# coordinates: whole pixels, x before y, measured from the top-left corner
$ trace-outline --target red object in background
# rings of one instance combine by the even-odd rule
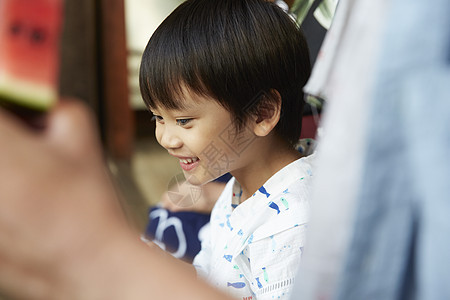
[[[57,97],[59,68],[60,63],[59,48],[60,33],[62,25],[63,7],[63,0],[0,0],[0,96],[4,99],[11,101],[16,104],[24,105],[30,108],[45,109],[53,103]]]
[[[310,138],[315,139],[319,123],[320,115],[307,115],[302,117],[302,129],[300,139],[306,138]]]

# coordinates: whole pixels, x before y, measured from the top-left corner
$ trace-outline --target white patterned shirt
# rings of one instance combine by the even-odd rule
[[[299,159],[286,166],[274,175],[251,197],[239,205],[241,190],[239,183],[233,178],[229,181],[211,213],[211,220],[205,233],[201,251],[195,258],[193,263],[199,275],[213,285],[227,292],[238,299],[282,299],[288,297],[301,258],[309,216],[309,204],[312,174],[313,155]]]

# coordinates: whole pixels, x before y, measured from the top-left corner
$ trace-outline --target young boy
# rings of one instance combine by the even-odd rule
[[[140,73],[141,94],[156,119],[156,139],[172,155],[178,158],[187,180],[194,185],[202,185],[228,172],[233,175],[212,211],[209,231],[205,235],[201,251],[193,261],[198,273],[214,285],[241,299],[263,299],[282,298],[288,295],[300,260],[309,213],[309,193],[311,177],[311,157],[302,157],[293,147],[300,135],[303,104],[302,88],[310,74],[309,52],[304,37],[293,20],[274,4],[261,0],[187,0],[171,13],[154,33],[143,54]]]

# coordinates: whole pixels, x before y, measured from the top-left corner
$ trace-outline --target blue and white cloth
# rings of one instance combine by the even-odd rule
[[[300,277],[293,299],[331,299],[341,279],[340,272],[347,252],[348,242],[352,234],[354,210],[361,178],[367,141],[367,129],[369,125],[370,108],[374,100],[371,96],[375,79],[382,37],[385,26],[387,10],[390,0],[340,0],[331,28],[328,32],[321,49],[310,79],[305,87],[305,92],[324,98],[327,103],[322,114],[321,125],[321,134],[318,141],[316,175],[313,188],[310,229],[308,233],[308,244],[305,250]]]
[[[209,227],[206,232],[201,251],[195,258],[193,263],[199,275],[215,286],[240,299],[282,299],[288,296],[301,258],[309,216],[310,187],[312,182],[314,154],[295,161],[282,169],[274,175],[252,196],[240,204],[241,187],[234,177],[228,183],[212,212]]]
[[[360,79],[351,80],[352,76],[341,76],[353,86],[337,85],[339,92],[349,94],[368,76],[374,79],[364,99],[365,106],[346,106],[335,97],[329,102],[353,108],[342,114],[337,105],[328,107],[326,120],[330,126],[318,149],[319,173],[317,182],[336,192],[323,197],[313,197],[314,204],[336,203],[332,206],[312,207],[311,226],[304,258],[292,299],[378,300],[417,299],[435,300],[450,299],[450,217],[450,165],[448,161],[450,145],[450,43],[450,2],[446,0],[414,1],[401,0],[363,1],[343,1],[369,5],[387,4],[382,12],[383,19],[373,19],[375,26],[386,24],[381,35],[368,35],[371,45],[377,37],[376,45],[380,46],[379,55],[366,57],[374,60],[376,68],[360,69]],[[361,114],[361,107],[366,116],[363,131],[358,134],[365,146],[360,148],[356,163],[354,154],[345,158],[358,168],[350,168],[358,177],[348,177],[348,169],[337,168],[333,164],[323,169],[326,150],[336,152],[334,147],[325,148],[338,129],[352,137],[355,130],[359,132],[361,123],[355,123],[350,130],[342,131],[342,122],[331,123],[339,113],[342,119]],[[339,182],[346,178],[348,183],[337,189],[335,177],[323,177],[324,172],[341,174]],[[367,6],[357,16],[373,16],[375,11]],[[350,75],[356,73],[360,66],[344,63]],[[350,27],[358,32],[367,34],[367,25]],[[352,42],[352,49],[358,49],[363,41],[359,39]],[[319,243],[326,238],[332,238],[330,243]],[[330,269],[330,260],[337,262]],[[344,22],[352,22],[350,17]],[[365,23],[370,24],[371,17]]]
[[[159,206],[150,207],[149,216],[149,221],[146,227],[145,234],[145,238],[150,240],[175,257],[190,263],[200,250],[201,246],[201,237],[204,226],[209,223],[210,215],[206,213],[201,213],[193,211],[187,211],[173,212]]]
[[[374,92],[367,138],[368,145],[365,157],[355,216],[354,231],[351,238],[336,299],[383,299],[387,300],[402,299],[425,299],[429,300],[450,299],[450,217],[450,165],[449,160],[450,138],[450,17],[450,2],[446,0],[414,1],[392,0],[384,36]]]

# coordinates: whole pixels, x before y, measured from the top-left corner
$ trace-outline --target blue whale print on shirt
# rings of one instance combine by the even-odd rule
[[[234,288],[240,289],[245,287],[247,285],[243,282],[237,282],[233,283],[227,282],[227,287],[231,287],[230,286]]]
[[[263,288],[263,287],[259,280],[259,277],[257,277],[255,278],[257,282],[258,288]]]
[[[225,255],[223,256],[227,261],[231,262],[233,257],[232,255]]]
[[[230,230],[231,231],[233,231],[233,227],[231,225],[229,218],[230,218],[230,214],[226,215],[227,220],[226,223]]]
[[[258,191],[265,195],[266,195],[267,198],[271,197],[270,196],[270,195],[266,190],[264,187],[265,186],[263,186],[259,188]]]
[[[251,236],[248,238],[247,243],[250,244],[252,243],[254,236],[252,233]]]
[[[269,203],[269,207],[277,211],[277,214],[281,213],[280,212],[280,210],[277,204],[272,201],[270,202]]]

